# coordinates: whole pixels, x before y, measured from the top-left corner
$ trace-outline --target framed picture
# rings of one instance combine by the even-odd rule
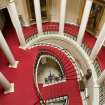
[[[100,22],[103,15],[104,8],[103,4],[102,6],[99,2],[94,2],[92,6],[89,18],[87,26],[87,28],[90,32],[95,33],[96,33]]]

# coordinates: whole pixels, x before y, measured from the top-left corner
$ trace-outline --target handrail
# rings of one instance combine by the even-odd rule
[[[39,91],[37,80],[37,72],[34,74],[36,74],[34,79],[36,87],[37,92],[36,90],[38,96],[41,101],[42,99],[43,104],[46,105]],[[40,63],[38,61],[38,60],[40,56],[37,56],[37,58],[36,62]],[[34,65],[36,66],[38,65]],[[37,67],[33,67],[35,68]],[[34,104],[36,105],[36,103]],[[39,101],[39,103],[40,103],[40,102]]]
[[[88,49],[87,52],[89,52]],[[94,89],[96,88],[94,87],[93,87]],[[50,34],[50,33],[49,32],[49,34]],[[86,51],[85,50],[85,52],[86,52]],[[95,77],[96,77],[96,76],[95,75]],[[98,90],[97,89],[97,91],[98,91]],[[97,102],[98,102],[98,101],[97,100]]]
[[[45,36],[47,35],[43,36],[45,35],[39,36],[38,37],[38,38],[31,41],[26,45],[31,47],[33,44],[34,41],[37,45],[38,44],[37,41],[40,41],[40,44],[44,43],[48,44],[46,43],[49,43],[53,45],[55,45],[57,46],[58,42],[60,47],[60,44],[59,41],[62,40],[60,41],[65,41],[65,43],[69,45],[70,44],[76,47],[75,49],[81,52],[80,56],[84,57],[84,58],[87,63],[86,65],[90,67],[92,70],[92,72],[94,75],[92,77],[94,83],[97,78],[96,72],[93,72],[94,71],[95,71],[94,67],[92,63],[89,58],[89,56],[87,56],[87,54],[81,49],[83,48],[80,48],[79,44],[78,46],[76,42],[71,39],[69,39],[66,37],[62,35],[57,35],[51,34],[53,35],[49,35]],[[96,88],[95,87],[91,88],[94,89],[93,93],[95,96],[96,92],[95,91],[99,92],[97,91],[99,90],[98,87],[96,91]],[[95,103],[99,101],[99,100],[93,102],[91,99],[91,102]],[[56,43],[54,44],[53,41],[55,39],[56,41]],[[63,46],[66,48],[68,48],[68,46],[66,47],[67,46]],[[71,49],[67,49],[68,51]],[[62,46],[61,44],[61,47],[64,47]],[[53,39],[51,38],[55,38]],[[51,43],[50,42],[51,39]],[[92,97],[94,98],[96,97]],[[96,99],[92,99],[94,100]],[[84,55],[81,55],[82,54]],[[79,60],[79,57],[78,58]],[[98,93],[97,94],[98,96]]]
[[[45,103],[41,94],[39,90],[37,79],[37,73],[38,75],[37,70],[34,71],[36,71],[35,74],[36,75],[35,82],[37,88],[37,92],[40,99],[41,101],[42,99],[42,103],[45,105],[47,104]],[[36,62],[38,62],[36,66],[38,65],[40,60],[39,59],[42,54],[43,56],[42,51],[43,50],[39,50],[41,51],[41,54],[40,52]],[[39,67],[34,67],[37,69]],[[52,55],[49,54],[51,57]],[[45,51],[44,54],[46,54]],[[57,58],[55,59],[59,60]],[[48,52],[46,53],[48,54]],[[56,61],[58,62],[60,61]],[[61,63],[59,63],[59,64],[60,64]]]
[[[44,53],[40,53],[40,55],[46,53],[48,54],[49,52],[50,51],[50,54],[55,56],[57,54],[53,54],[52,51],[51,49],[51,51],[49,50],[47,48],[47,52],[44,48],[43,48],[39,50],[43,52],[44,50]],[[67,56],[68,58],[69,56],[69,60],[72,56],[69,54],[71,53],[67,53],[69,52],[65,49],[63,49],[63,51]],[[75,77],[77,78],[69,78],[71,79],[67,78],[67,80],[73,80],[78,78],[79,79],[81,78]],[[75,62],[73,58],[72,59],[73,65]],[[76,66],[76,70],[78,68],[76,64],[75,64]],[[61,63],[61,61],[63,60],[59,59]],[[45,45],[45,44],[44,43],[44,45]],[[57,58],[58,58],[58,57],[57,56]],[[63,65],[63,64],[62,63],[62,65]],[[78,73],[77,72],[77,74],[78,74]],[[39,92],[39,91],[38,90],[38,92]],[[41,95],[41,94],[40,93],[40,95]]]

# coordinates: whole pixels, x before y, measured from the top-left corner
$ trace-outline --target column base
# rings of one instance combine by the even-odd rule
[[[14,91],[14,83],[11,83],[11,88],[8,90],[4,91],[4,94],[7,94],[15,92]]]
[[[19,46],[20,49],[26,50],[27,47],[25,46]]]
[[[9,65],[10,68],[17,68],[19,61],[16,61],[14,65]]]
[[[65,36],[64,35],[64,33],[59,32],[58,34],[61,35]]]
[[[29,50],[35,47],[34,46],[26,48],[29,49]]]
[[[90,56],[91,63],[94,63],[95,59],[92,59]]]
[[[27,21],[23,21],[22,24],[22,26],[27,27],[28,27],[32,24],[31,23]]]
[[[39,37],[45,35],[43,34],[38,34]]]
[[[94,83],[94,88],[99,88],[100,86],[97,82],[96,80]]]
[[[89,97],[88,90],[89,89],[85,88],[85,93],[87,99]]]

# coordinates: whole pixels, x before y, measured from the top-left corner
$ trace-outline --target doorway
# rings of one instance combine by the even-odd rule
[[[42,21],[43,22],[50,20],[49,19],[49,8],[50,0],[40,0],[41,11]],[[31,0],[27,0],[27,5],[29,13],[29,17],[30,23],[35,23],[36,19],[35,18],[34,3],[34,0],[29,1]]]
[[[104,0],[94,0],[92,6],[89,17],[88,21],[87,28],[86,30],[93,35],[97,35],[99,33],[100,29],[100,27],[102,23],[101,21],[102,21],[105,9],[105,2],[102,1]],[[79,23],[78,21],[79,25],[80,25],[83,14],[84,6],[85,8],[86,1],[84,1],[83,3],[82,1],[81,7],[81,11],[79,17]]]

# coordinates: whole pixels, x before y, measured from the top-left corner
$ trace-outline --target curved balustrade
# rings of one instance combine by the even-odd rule
[[[100,103],[99,101],[100,105],[104,105],[105,103],[105,86],[103,85],[101,86],[100,87],[99,91],[100,91],[99,95]]]
[[[39,49],[40,53],[38,54],[36,62],[38,62],[38,63],[35,65],[35,84],[37,88],[37,92],[40,99],[40,101],[38,101],[38,103],[35,103],[35,105],[39,104],[40,102],[42,105],[46,105],[46,104],[40,92],[40,90],[38,85],[38,79],[37,79],[38,78],[37,75],[38,73],[37,73],[38,71],[37,70],[38,70],[38,66],[37,66],[39,63],[40,56],[45,55],[47,54],[47,56],[52,59],[53,58],[56,62],[58,62],[58,64],[61,64],[60,66],[62,66],[61,69],[63,69],[63,64],[61,64],[61,60],[58,59],[58,57],[56,58],[55,55],[52,53],[52,51],[48,51],[49,50],[43,49],[41,48]],[[55,57],[55,58],[54,58]],[[60,62],[60,63],[59,63]]]
[[[60,53],[54,52],[50,49],[40,49],[40,51],[44,53],[43,54],[48,54],[55,57],[62,66],[61,68],[64,69],[64,75],[66,76],[66,80],[68,81],[72,80],[76,80],[81,78],[81,74],[79,70],[80,69],[84,70],[83,71],[83,74],[86,75],[87,68],[92,70],[92,77],[88,82],[87,87],[88,93],[89,91],[90,104],[95,105],[103,105],[105,101],[105,89],[103,85],[102,85],[99,87],[96,82],[101,73],[100,67],[98,63],[97,58],[93,63],[92,61],[89,57],[91,54],[91,49],[87,47],[88,46],[84,43],[82,43],[86,27],[88,21],[88,17],[90,12],[93,0],[87,0],[86,3],[84,11],[83,16],[80,27],[79,31],[79,35],[77,37],[78,32],[73,35],[69,35],[71,34],[66,29],[64,26],[65,15],[64,17],[65,12],[66,4],[67,3],[62,0],[61,2],[62,6],[60,7],[65,7],[64,9],[62,8],[61,8],[60,19],[60,24],[58,27],[58,23],[53,26],[50,26],[50,23],[49,26],[47,28],[43,26],[43,29],[42,28],[42,22],[40,10],[40,1],[38,0],[34,0],[35,10],[37,27],[38,33],[41,35],[33,35],[26,40],[27,44],[26,46],[27,48],[30,47],[30,48],[35,46],[36,44],[40,43],[41,45],[44,44],[51,44],[53,45],[62,47],[62,49],[65,53],[68,59],[65,60],[64,55],[60,55]],[[95,47],[94,52],[91,58],[95,58],[94,54],[96,50],[96,56],[101,47],[97,47],[99,43],[100,45],[104,44],[99,42],[104,42],[104,37],[103,39],[101,38],[105,36],[104,35],[104,26],[102,32],[100,35],[101,36],[97,42]],[[35,81],[37,89],[37,93],[39,97],[42,102],[42,104],[46,105],[45,101],[41,94],[39,90],[37,78],[38,71],[36,69],[35,76]],[[72,63],[74,64],[76,71],[69,71],[72,68],[70,67],[68,61],[69,63],[70,58],[72,58]],[[38,67],[37,65],[39,64],[39,55],[36,61],[37,61],[38,64],[37,63],[36,68]],[[24,38],[25,37],[21,38],[21,35],[18,37],[22,39],[21,41],[24,42]],[[59,36],[55,34],[61,33],[59,32],[61,31],[62,36],[59,35]],[[39,105],[39,99],[35,104],[35,105]],[[21,31],[21,27],[20,26],[20,31],[17,32],[24,34]],[[76,78],[75,72],[78,74]],[[59,88],[58,91],[61,89],[65,88],[63,87],[64,88]],[[70,50],[72,50],[70,56]],[[11,9],[12,8],[13,4],[10,8]],[[81,61],[81,57],[82,59],[84,61]],[[78,69],[78,65],[80,66]],[[48,97],[46,98],[50,98],[52,97]],[[62,32],[63,30],[64,32],[64,33]],[[72,54],[73,58],[71,56]],[[40,54],[41,55],[42,53],[40,53]],[[79,104],[78,101],[77,103]],[[14,20],[13,18],[12,20]],[[17,28],[19,28],[18,26]],[[43,30],[43,32],[41,31]],[[55,89],[54,87],[53,89]],[[58,93],[60,93],[59,91]],[[18,21],[18,18],[17,19]],[[18,24],[19,26],[19,23]],[[24,46],[24,43],[23,44]],[[70,78],[71,77],[73,78]],[[64,93],[63,94],[64,96]]]
[[[98,63],[97,59],[96,59],[93,64],[94,64],[95,69],[98,77],[101,75],[101,71],[100,66]]]
[[[97,75],[97,77],[99,77],[101,73],[101,70],[99,65],[97,59],[93,62],[95,70]],[[89,55],[90,55],[91,51],[91,49],[87,47],[88,46],[84,43],[83,42],[81,46],[85,52]],[[54,33],[54,35],[59,33],[56,31],[51,31],[51,30],[47,32],[44,32],[45,36],[48,35],[53,35]],[[69,38],[74,40],[75,42],[77,38],[78,37],[74,36],[71,35],[66,33],[63,35]],[[33,39],[38,38],[38,35],[34,35],[32,36],[28,39],[27,40],[27,44],[29,44]],[[103,102],[100,100],[104,99],[102,97],[105,97],[102,95],[100,95],[101,97],[101,99],[99,97],[99,102]],[[99,91],[99,94],[103,94],[102,93],[103,91]],[[105,87],[103,86],[100,87],[103,88]],[[35,43],[34,45],[36,45]],[[64,47],[63,49],[65,49]],[[42,34],[42,36],[43,36],[43,35]],[[102,90],[103,90],[104,89],[102,89]]]
[[[68,72],[68,71],[71,68],[71,66],[69,67],[68,63],[67,62],[65,62],[67,59],[65,59],[66,56],[64,58],[64,54],[62,54],[60,52],[57,53],[56,50],[54,50],[55,49],[53,45],[53,50],[52,47],[51,47],[52,45],[45,45],[45,44],[42,45],[42,44],[41,45],[37,45],[37,46],[43,46],[41,48],[39,48],[39,51],[40,52],[39,55],[41,55],[42,54],[43,55],[44,54],[50,55],[56,57],[58,59],[58,57],[61,63],[64,63],[62,65],[64,65],[64,68],[63,68],[65,73],[65,69],[67,71],[67,73],[63,75],[68,75],[66,78],[67,80],[67,81],[70,81],[70,80],[81,79],[79,78],[80,76],[78,76],[79,75],[79,71],[77,70],[78,72],[77,75],[78,77],[77,78],[75,78],[74,71],[73,72]],[[70,54],[69,54],[69,52],[66,51],[66,49],[62,50],[69,57],[69,59],[72,58],[71,62],[72,62],[73,64],[75,64],[76,68],[77,69],[78,68],[77,65],[75,63],[76,63]],[[36,81],[36,85],[38,89],[38,91],[40,95],[41,95],[40,91],[39,91],[39,87],[38,87],[37,81]],[[60,50],[59,48],[55,47]],[[59,56],[57,56],[58,54]],[[35,68],[38,69],[36,68],[37,66]],[[44,100],[43,100],[44,103]],[[38,58],[39,59],[39,57]],[[65,68],[65,67],[67,67]],[[37,74],[37,72],[36,73]],[[69,73],[69,75],[68,74]],[[70,74],[72,74],[70,75]],[[45,46],[46,46],[46,47]],[[48,46],[48,47],[47,47]],[[45,47],[45,48],[44,47]],[[50,47],[51,47],[51,48]],[[55,56],[56,55],[56,56]],[[61,56],[60,56],[61,55]],[[62,59],[61,59],[62,58]],[[64,59],[65,59],[65,60]],[[62,62],[61,62],[62,61]],[[38,63],[37,63],[38,64]],[[68,70],[67,70],[68,69]],[[73,74],[73,75],[72,75]],[[37,77],[37,76],[36,76]],[[69,76],[69,77],[68,77]],[[42,96],[41,97],[42,97]],[[42,98],[43,99],[43,98]]]

